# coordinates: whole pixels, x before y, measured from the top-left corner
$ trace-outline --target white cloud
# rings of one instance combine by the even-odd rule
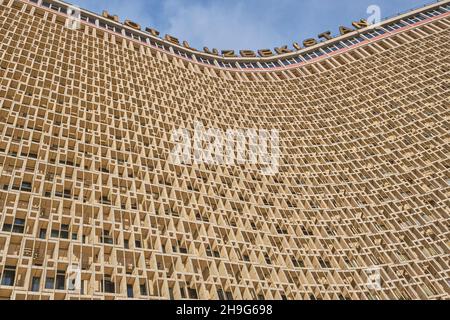
[[[107,10],[111,14],[120,16],[121,21],[128,19],[134,20],[139,23],[144,24],[143,27],[154,25],[155,21],[154,17],[155,15],[155,11],[151,10],[154,5],[154,1],[142,0],[130,0],[126,1],[120,0],[101,0],[94,2],[94,4],[92,0],[72,0],[71,2],[78,5],[83,8],[90,8],[99,14],[102,14],[102,10]]]
[[[168,18],[168,25],[167,32],[182,39],[186,39],[199,48],[204,46],[213,47],[221,49],[256,49],[265,48],[272,43],[283,43],[283,37],[272,25],[265,14],[259,15],[252,14],[247,11],[248,7],[241,2],[223,1],[218,1],[206,3],[193,3],[181,0],[167,0],[164,6],[165,13]],[[267,2],[261,0],[261,4]]]
[[[371,0],[255,0],[105,0],[68,0],[100,13],[102,9],[107,9],[113,14],[118,14],[123,22],[126,17],[139,23],[144,27],[153,27],[161,31],[162,35],[168,33],[182,40],[186,40],[194,47],[200,49],[204,46],[221,49],[253,49],[272,48],[279,45],[290,44],[296,41],[300,42],[307,38],[314,37],[321,32],[330,30],[333,34],[337,34],[339,25],[349,25],[353,19],[367,18],[367,7],[375,2]],[[376,4],[380,5],[383,16],[394,14],[401,10],[425,3],[430,0],[377,0]]]

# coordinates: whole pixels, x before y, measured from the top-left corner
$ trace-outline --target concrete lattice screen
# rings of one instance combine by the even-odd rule
[[[356,48],[293,68],[263,72],[243,72],[198,65],[101,30],[93,25],[83,24],[80,30],[68,30],[61,15],[27,1],[0,0],[0,297],[6,299],[420,299],[449,299],[449,206],[450,184],[449,163],[449,64],[450,20],[447,12]],[[172,130],[185,126],[191,133],[198,120],[207,128],[232,129],[251,128],[278,129],[282,150],[278,174],[262,175],[259,165],[172,164],[168,157],[175,144],[171,140]],[[80,266],[81,290],[75,290],[66,283],[72,266]],[[380,288],[368,288],[370,272],[378,269],[381,279]]]

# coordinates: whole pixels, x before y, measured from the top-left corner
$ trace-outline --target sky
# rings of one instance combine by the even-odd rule
[[[112,14],[117,14],[122,22],[126,19],[142,24],[142,28],[151,27],[160,31],[162,35],[169,34],[183,40],[187,40],[191,46],[200,49],[204,47],[223,49],[249,49],[253,50],[271,48],[302,41],[308,38],[315,37],[320,33],[326,31],[331,31],[334,35],[338,34],[339,26],[344,25],[351,26],[351,22],[371,16],[366,9],[373,4],[379,6],[383,18],[432,2],[432,0],[65,0],[70,3],[100,14],[104,10],[108,10]]]

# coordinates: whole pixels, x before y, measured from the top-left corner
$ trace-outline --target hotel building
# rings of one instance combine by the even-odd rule
[[[297,50],[282,48],[271,55],[268,49],[253,57],[245,52],[232,57],[195,50],[171,37],[161,38],[149,29],[143,31],[131,22],[121,24],[117,18],[80,9],[77,28],[68,27],[69,4],[54,0],[0,0],[0,299],[290,299],[449,299],[450,99],[450,1],[440,1],[385,20],[377,28],[363,27]],[[275,130],[279,133],[280,153],[278,171],[271,175],[261,173],[261,164],[174,163],[169,156],[174,147],[173,132],[183,127],[191,133],[197,121],[206,128]]]

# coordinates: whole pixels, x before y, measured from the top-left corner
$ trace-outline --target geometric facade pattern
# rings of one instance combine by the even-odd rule
[[[148,47],[84,22],[79,30],[67,29],[63,15],[35,1],[0,0],[0,299],[420,299],[450,299],[449,279],[450,117],[450,20],[446,0],[426,8],[442,8],[438,14],[371,42],[301,66],[261,72],[235,71],[200,65]],[[262,175],[259,165],[173,164],[168,157],[174,146],[172,131],[184,126],[192,132],[195,121],[220,130],[248,128],[276,129],[280,134],[281,154],[278,174]]]

